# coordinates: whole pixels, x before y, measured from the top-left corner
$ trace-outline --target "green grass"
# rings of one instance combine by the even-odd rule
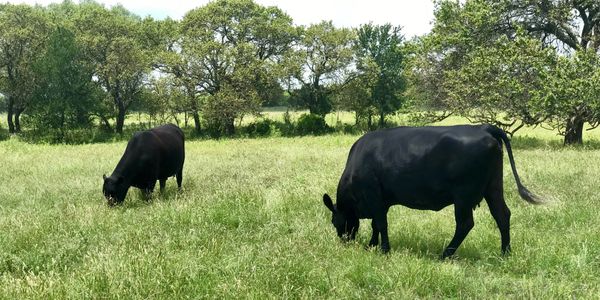
[[[370,234],[370,223],[363,219],[356,243],[344,244],[339,242],[330,223],[330,214],[320,200],[324,192],[334,195],[350,145],[359,137],[351,135],[293,138],[229,139],[215,141],[191,141],[186,143],[187,158],[184,171],[183,192],[178,193],[174,179],[169,180],[164,194],[156,193],[152,202],[146,203],[137,190],[131,189],[124,206],[108,208],[101,194],[102,174],[111,172],[125,149],[125,142],[73,146],[27,144],[14,137],[0,144],[0,299],[95,298],[155,299],[202,298],[331,298],[335,299],[352,298],[596,298],[600,293],[600,258],[599,185],[600,147],[593,141],[586,147],[564,148],[559,145],[561,138],[538,128],[514,139],[517,167],[526,186],[550,200],[545,206],[532,206],[518,198],[510,169],[505,166],[505,189],[507,202],[512,211],[511,231],[513,254],[507,258],[500,255],[500,235],[485,203],[475,211],[475,226],[458,251],[455,259],[441,261],[437,258],[452,236],[455,227],[452,206],[439,212],[419,211],[397,206],[389,212],[391,252],[387,257],[374,250],[365,250]],[[586,139],[594,140],[597,132],[591,131]]]

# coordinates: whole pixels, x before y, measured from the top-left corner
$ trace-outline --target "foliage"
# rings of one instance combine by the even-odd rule
[[[276,83],[279,75],[279,62],[286,52],[290,50],[291,43],[295,38],[295,31],[290,17],[276,7],[263,7],[250,0],[217,0],[187,13],[181,24],[182,39],[180,52],[188,63],[189,72],[182,72],[182,77],[194,77],[197,89],[193,92],[210,95],[203,107],[203,114],[208,126],[218,134],[234,134],[234,120],[248,114],[257,114],[264,100],[280,97],[282,90]]]
[[[572,122],[574,116],[579,116],[588,121],[592,127],[600,126],[600,56],[596,53],[590,50],[583,50],[575,53],[575,57],[560,57],[556,65],[555,74],[549,80],[547,89],[548,99],[542,105],[542,109],[548,112],[550,117],[550,123],[554,128],[558,128],[559,132],[566,136],[576,134],[568,130],[575,130],[575,126],[568,126],[569,122]]]
[[[556,64],[556,57],[554,52],[544,48],[535,40],[520,35],[511,41],[506,37],[500,38],[490,46],[479,47],[468,53],[464,63],[458,70],[447,70],[445,88],[448,93],[446,105],[459,114],[467,117],[471,120],[478,123],[490,123],[501,127],[506,131],[512,134],[525,125],[537,125],[547,120],[551,115],[547,110],[542,109],[542,104],[548,96],[544,87],[552,76],[554,70],[551,66]]]
[[[372,129],[372,116],[377,113],[372,101],[372,96],[370,86],[373,86],[376,81],[376,73],[372,72],[365,72],[354,77],[347,82],[344,87],[339,89],[339,93],[334,96],[333,104],[335,105],[337,111],[350,111],[355,113],[355,125],[362,128],[368,129]]]
[[[174,83],[175,79],[172,75],[158,78],[152,78],[149,83],[137,107],[138,111],[145,112],[149,115],[151,125],[153,123],[156,125],[168,123],[172,120],[181,127],[179,114],[190,111],[187,107],[186,97],[183,91]]]
[[[402,106],[403,100],[402,95],[406,87],[406,83],[403,72],[404,66],[404,55],[402,47],[403,40],[400,27],[394,27],[389,24],[382,25],[364,24],[357,30],[357,37],[354,43],[354,47],[356,52],[357,68],[359,76],[366,77],[357,79],[364,81],[370,95],[370,104],[379,116],[379,127],[384,127],[385,123],[385,116],[395,112]],[[371,126],[369,115],[369,127]]]
[[[290,59],[290,72],[291,76],[289,85],[293,84],[299,88],[290,91],[291,97],[290,102],[299,108],[308,108],[311,114],[324,116],[332,110],[331,95],[336,91],[330,88],[334,84],[344,82],[353,54],[351,44],[354,34],[351,30],[344,28],[335,28],[331,20],[312,25],[302,30],[298,48]]]
[[[20,120],[20,115],[27,107],[32,91],[30,84],[35,81],[32,63],[43,48],[49,26],[48,21],[40,7],[33,7],[21,4],[15,5],[6,3],[0,5],[0,91],[7,99],[7,122],[11,133],[21,131]]]
[[[564,53],[571,54],[579,52],[589,52],[586,54],[571,56],[576,60],[591,53],[597,56],[600,55],[600,2],[592,0],[570,1],[540,1],[514,0],[500,12],[503,26],[510,30],[517,26],[523,27],[532,36],[540,39],[545,46],[553,48],[558,53]],[[565,123],[558,126],[565,129],[558,131],[565,134],[564,144],[582,144],[584,123],[598,123],[598,113],[588,113],[594,109],[594,103],[581,100],[588,100],[589,91],[585,91],[580,100],[575,100],[572,106],[564,111],[571,113],[566,118],[562,118]],[[578,85],[577,81],[576,83],[564,83],[568,86]],[[576,77],[570,80],[578,81]]]
[[[413,87],[410,92],[421,102],[418,106],[426,105],[431,109],[448,110],[472,117],[476,120],[501,124],[513,132],[517,130],[524,124],[540,124],[547,119],[562,120],[563,124],[553,123],[565,137],[565,144],[581,143],[584,123],[597,124],[597,114],[588,112],[594,111],[594,103],[577,101],[570,108],[560,105],[569,116],[551,115],[557,112],[546,105],[550,97],[557,106],[552,88],[541,86],[560,79],[550,79],[564,72],[556,68],[556,56],[562,56],[566,59],[577,59],[577,52],[590,50],[593,55],[600,55],[597,34],[600,30],[600,7],[597,1],[501,1],[471,0],[463,3],[454,1],[436,1],[435,22],[431,33],[416,44],[417,54],[411,61],[411,79]],[[562,82],[564,87],[573,83]],[[431,78],[430,84],[423,86]]]
[[[0,113],[4,113],[6,110],[6,97],[4,95],[0,94]]]
[[[444,60],[441,55],[437,52],[431,35],[410,41],[407,45],[407,66],[404,70],[408,85],[405,95],[407,99],[407,107],[411,109],[412,115],[413,123],[423,125],[438,121],[442,121],[453,114],[452,110],[447,104],[448,92],[444,87],[445,78],[448,60]]]
[[[125,117],[132,104],[140,99],[143,88],[143,84],[149,73],[151,65],[151,50],[146,47],[144,43],[146,39],[141,33],[141,20],[120,6],[114,6],[109,10],[94,2],[83,2],[73,17],[73,25],[77,31],[78,41],[83,45],[86,58],[94,67],[94,75],[100,85],[111,96],[106,98],[116,120],[115,129],[116,133],[122,133]]]
[[[99,101],[98,97],[101,92],[96,87],[91,80],[93,72],[89,66],[82,61],[82,53],[75,41],[74,33],[65,28],[58,26],[50,36],[47,49],[36,61],[33,66],[36,79],[28,111],[28,118],[36,128],[45,128],[64,131],[66,129],[82,127],[89,127],[91,123],[91,115]]]
[[[296,130],[297,134],[302,135],[317,135],[329,132],[331,129],[326,123],[323,117],[319,115],[311,114],[304,114],[299,117],[296,126]]]
[[[245,114],[258,114],[260,107],[260,102],[257,93],[250,88],[242,90],[248,94],[241,94],[238,88],[227,85],[222,87],[219,92],[208,97],[203,109],[203,114],[207,129],[212,136],[231,135],[234,133],[234,125],[233,120]],[[245,84],[241,82],[239,84]]]
[[[249,124],[244,127],[244,133],[251,137],[261,137],[270,136],[273,132],[275,128],[276,124],[275,122],[269,119],[262,119]]]

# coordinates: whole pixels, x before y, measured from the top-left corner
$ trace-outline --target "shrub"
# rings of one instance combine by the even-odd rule
[[[263,120],[256,121],[249,124],[244,128],[243,132],[249,136],[251,137],[258,136],[270,136],[273,130],[274,122],[271,120],[267,119],[263,119]]]
[[[326,124],[325,119],[321,116],[313,114],[304,114],[297,120],[296,130],[297,134],[302,135],[315,134],[313,135],[323,134],[331,131],[331,128]]]

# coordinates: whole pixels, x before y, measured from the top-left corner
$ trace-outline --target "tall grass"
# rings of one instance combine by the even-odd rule
[[[394,206],[389,212],[391,253],[385,256],[374,250],[364,250],[370,236],[370,223],[363,219],[357,241],[348,245],[339,242],[330,223],[330,214],[320,200],[324,192],[334,194],[349,148],[358,136],[351,135],[293,138],[235,139],[187,142],[183,192],[178,192],[174,180],[169,180],[164,195],[156,192],[151,202],[145,202],[138,191],[132,188],[123,206],[108,208],[101,194],[102,174],[111,172],[125,149],[125,141],[87,145],[31,145],[14,138],[0,143],[0,299],[94,298],[154,299],[159,298],[488,298],[594,298],[600,295],[600,264],[599,179],[600,153],[597,147],[559,148],[560,138],[552,139],[536,128],[526,137],[513,139],[517,166],[525,185],[549,200],[545,206],[531,206],[518,197],[510,169],[505,165],[505,189],[507,202],[512,211],[511,231],[513,254],[507,258],[500,255],[500,235],[485,203],[475,211],[475,226],[458,251],[455,259],[441,261],[437,258],[454,233],[454,218],[451,206],[437,213]]]

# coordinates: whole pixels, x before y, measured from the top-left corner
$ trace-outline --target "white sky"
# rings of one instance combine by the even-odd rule
[[[332,20],[335,25],[341,27],[354,27],[371,21],[376,24],[389,23],[402,26],[402,32],[406,38],[424,34],[430,31],[433,18],[433,5],[432,0],[293,0],[254,0],[260,4],[266,6],[277,6],[291,16],[297,25],[307,25],[325,20]],[[186,12],[210,2],[207,0],[96,0],[109,6],[119,3],[134,13],[143,17],[149,15],[161,19],[168,16],[174,19],[180,19]],[[37,4],[46,5],[53,2],[62,2],[62,0],[0,0],[0,2]]]

